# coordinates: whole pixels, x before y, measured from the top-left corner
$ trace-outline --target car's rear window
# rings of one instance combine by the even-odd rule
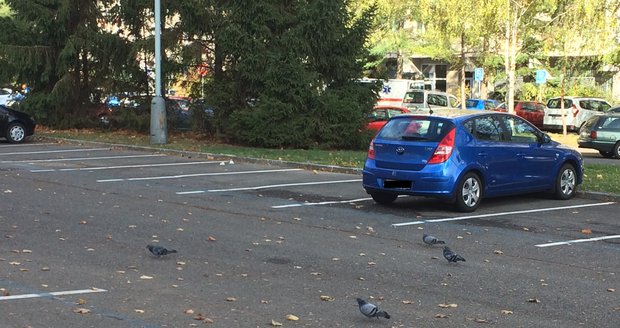
[[[547,104],[547,107],[550,108],[558,108],[558,110],[561,106],[560,98],[553,98],[555,99],[550,99]],[[566,99],[565,97],[564,102],[564,108],[569,108],[573,105],[573,101],[570,99]]]
[[[376,138],[391,140],[433,141],[438,142],[454,127],[453,123],[447,120],[435,117],[417,116],[413,116],[409,117],[401,117],[390,120],[380,132]]]
[[[413,91],[411,92],[407,92],[404,97],[403,102],[408,103],[424,104],[424,91]]]

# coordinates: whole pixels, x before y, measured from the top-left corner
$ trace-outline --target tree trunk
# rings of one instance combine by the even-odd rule
[[[461,62],[460,83],[461,108],[462,110],[466,110],[466,91],[465,93],[466,86],[465,63],[465,48],[464,50],[465,44],[464,33],[461,33],[461,52],[460,56]]]

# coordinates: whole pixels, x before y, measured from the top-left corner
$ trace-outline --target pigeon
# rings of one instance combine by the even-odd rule
[[[375,305],[371,303],[369,303],[362,299],[358,298],[357,299],[357,300],[360,312],[364,315],[369,318],[373,318],[374,317],[378,319],[378,318],[383,317],[387,319],[390,319],[390,315],[386,312],[380,309]]]
[[[173,249],[168,249],[162,246],[159,246],[147,245],[147,248],[150,252],[158,257],[172,253],[177,253],[177,251]]]
[[[444,247],[443,252],[443,256],[449,261],[447,262],[451,262],[458,263],[456,262],[461,261],[465,262],[466,260],[460,255],[452,251],[449,247],[445,246]]]
[[[445,242],[441,240],[434,236],[426,234],[423,234],[423,242],[429,245],[440,244],[445,244]]]

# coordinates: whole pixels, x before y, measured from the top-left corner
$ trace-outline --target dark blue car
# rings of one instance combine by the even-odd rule
[[[577,185],[581,184],[583,173],[583,159],[579,152],[551,140],[549,136],[525,120],[512,114],[493,112],[452,111],[443,113],[438,111],[433,115],[405,115],[394,117],[382,128],[371,142],[363,172],[363,187],[378,204],[390,204],[400,195],[428,196],[449,200],[462,212],[471,212],[477,208],[483,198],[544,191],[552,193],[559,199],[570,199],[575,194]]]

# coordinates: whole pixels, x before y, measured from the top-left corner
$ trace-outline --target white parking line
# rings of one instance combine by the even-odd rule
[[[26,160],[4,161],[0,161],[0,163],[28,163],[51,162],[77,161],[97,160],[106,159],[111,159],[134,158],[157,157],[167,156],[163,154],[152,154],[150,155],[130,155],[114,156],[92,157],[70,158],[47,159],[33,160]]]
[[[7,300],[25,299],[30,298],[37,298],[55,296],[73,295],[80,294],[107,292],[108,291],[104,289],[94,288],[89,289],[78,290],[66,291],[55,292],[43,293],[37,293],[17,295],[0,296],[0,301]]]
[[[293,183],[281,184],[267,185],[251,187],[234,188],[224,189],[219,189],[203,190],[191,191],[177,192],[175,193],[181,195],[190,194],[197,194],[211,192],[224,192],[235,191],[254,190],[274,188],[294,186],[301,186],[314,185],[329,184],[344,183],[355,182],[359,182],[363,180],[359,179],[354,179],[352,180],[347,180],[325,181],[312,182],[298,183]]]
[[[97,151],[106,151],[111,149],[109,148],[91,148],[89,149],[68,149],[54,150],[36,151],[18,152],[4,153],[0,153],[0,156],[17,155],[21,155],[42,154],[57,153],[76,152]]]
[[[209,173],[188,174],[180,175],[165,176],[147,177],[124,178],[118,179],[108,179],[96,180],[97,182],[102,183],[112,182],[135,181],[154,180],[171,179],[175,179],[192,177],[211,176],[234,175],[248,174],[267,173],[283,172],[300,171],[304,169],[275,169],[273,170],[242,171],[231,172]]]
[[[270,206],[275,209],[287,208],[296,207],[311,206],[324,205],[335,204],[352,203],[365,201],[372,200],[372,198],[368,197],[370,198],[362,198],[349,200],[337,201],[326,201],[322,202],[306,203],[301,203],[284,205],[280,205]]]
[[[610,239],[616,239],[620,238],[620,235],[610,235],[612,236],[607,236],[597,237],[585,239],[578,239],[560,242],[556,242],[543,244],[534,245],[537,247],[547,247],[565,245],[569,245],[575,243],[590,242],[603,240]]]
[[[54,169],[45,169],[31,170],[29,171],[35,173],[50,172],[59,172],[82,171],[86,171],[103,170],[114,169],[137,168],[155,167],[174,166],[192,165],[207,164],[218,164],[222,161],[204,161],[202,162],[190,162],[170,163],[148,164],[124,165],[116,166],[96,167],[76,168]]]
[[[561,210],[570,209],[609,205],[616,204],[615,202],[603,202],[605,203],[600,203],[577,205],[548,208],[516,211],[495,213],[476,215],[458,217],[450,218],[438,219],[424,220],[392,224],[391,226],[395,227],[399,227],[411,225],[419,225],[428,223],[432,223],[454,221],[481,218],[503,216],[518,214],[532,213]]]

